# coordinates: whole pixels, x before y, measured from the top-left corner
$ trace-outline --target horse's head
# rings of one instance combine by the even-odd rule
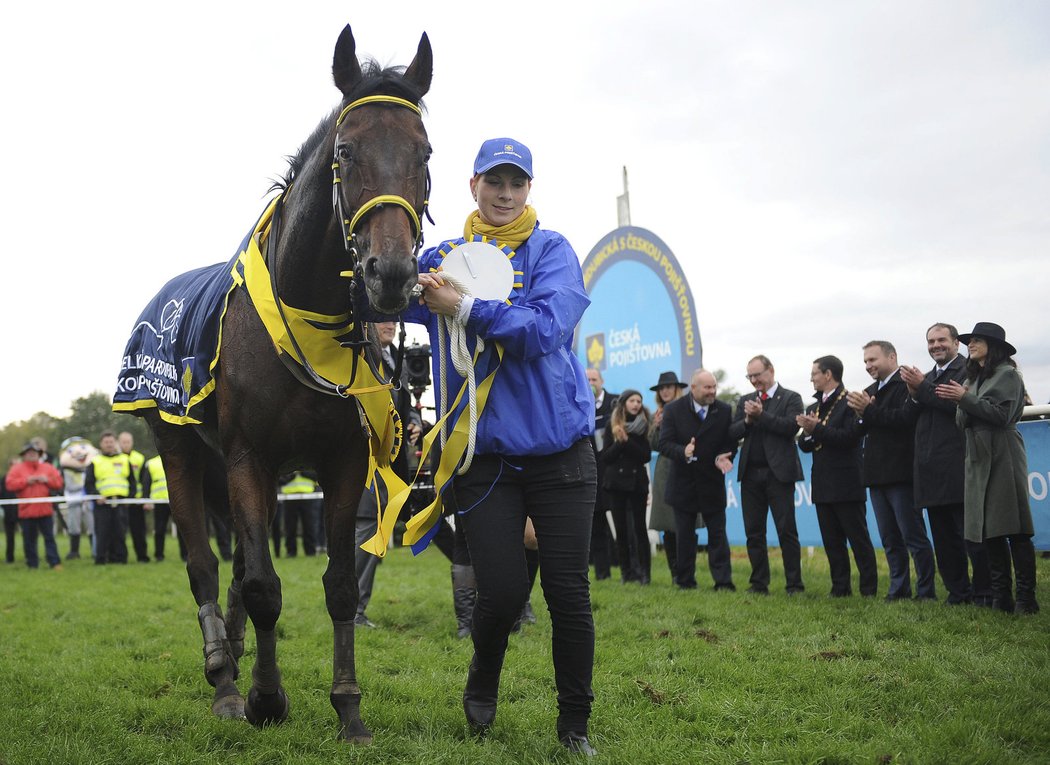
[[[355,277],[363,283],[372,308],[379,313],[397,314],[406,308],[417,279],[416,255],[422,240],[422,219],[425,215],[429,181],[427,166],[431,151],[418,103],[431,86],[433,55],[426,33],[421,38],[415,58],[399,79],[364,77],[356,56],[354,38],[348,25],[337,41],[333,65],[334,81],[345,97],[335,130],[333,167],[336,177],[335,197],[336,213],[342,218],[351,254],[356,256]]]

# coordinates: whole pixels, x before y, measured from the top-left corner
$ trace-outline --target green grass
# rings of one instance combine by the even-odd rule
[[[557,744],[549,622],[538,586],[532,597],[540,622],[511,637],[496,726],[483,742],[468,736],[459,699],[471,650],[469,641],[455,640],[448,562],[434,549],[415,559],[399,548],[380,566],[370,615],[381,629],[357,631],[358,677],[364,692],[363,717],[376,736],[371,747],[350,747],[336,742],[337,719],[328,701],[331,673],[331,633],[320,580],[324,559],[302,557],[275,561],[285,589],[278,655],[292,707],[287,724],[258,730],[244,722],[217,720],[210,713],[211,690],[202,676],[201,638],[184,570],[178,561],[98,568],[83,560],[65,564],[65,571],[29,571],[20,563],[0,568],[0,765],[48,763],[523,763],[575,761]],[[807,593],[787,599],[775,559],[773,596],[672,590],[662,556],[654,562],[654,584],[647,588],[605,580],[592,586],[597,638],[591,737],[605,763],[1040,763],[1050,762],[1050,608],[1035,617],[1015,618],[977,608],[830,598],[826,562],[820,549],[803,561]],[[1039,592],[1050,607],[1050,561],[1039,560]],[[735,580],[743,590],[749,570],[743,551],[734,550]],[[240,688],[246,693],[254,644],[250,629]],[[222,566],[223,590],[228,582],[229,564]]]

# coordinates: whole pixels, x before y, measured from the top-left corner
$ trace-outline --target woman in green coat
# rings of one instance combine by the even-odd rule
[[[1040,610],[1035,596],[1036,578],[1035,554],[1032,539],[1034,530],[1028,495],[1028,471],[1024,443],[1016,426],[1024,408],[1024,385],[1012,357],[1017,350],[1006,341],[1005,329],[995,323],[979,322],[971,333],[958,336],[968,347],[967,381],[965,386],[953,381],[936,387],[937,396],[957,402],[957,423],[964,433],[966,445],[964,509],[965,536],[968,541],[985,543],[991,570],[995,607],[1005,611],[1027,614]],[[1012,593],[1011,560],[1016,583],[1016,604]]]

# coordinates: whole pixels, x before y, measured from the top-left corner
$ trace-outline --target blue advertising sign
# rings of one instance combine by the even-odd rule
[[[628,388],[644,390],[654,384],[662,371],[675,371],[685,382],[701,364],[702,354],[694,301],[687,281],[675,256],[660,238],[646,229],[629,226],[613,230],[597,243],[583,263],[584,285],[592,302],[577,329],[575,350],[584,366],[600,369],[608,390],[618,391]]]

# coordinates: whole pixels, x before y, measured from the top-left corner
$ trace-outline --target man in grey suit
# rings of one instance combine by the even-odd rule
[[[747,377],[756,391],[741,397],[729,433],[736,441],[743,439],[738,466],[738,479],[741,485],[742,513],[752,572],[748,592],[765,595],[769,593],[770,573],[766,535],[767,511],[772,513],[782,551],[787,593],[791,595],[803,591],[800,546],[795,517],[794,484],[804,478],[795,442],[797,428],[796,417],[805,411],[799,393],[784,388],[777,383],[773,364],[765,355],[757,355],[747,363]]]

